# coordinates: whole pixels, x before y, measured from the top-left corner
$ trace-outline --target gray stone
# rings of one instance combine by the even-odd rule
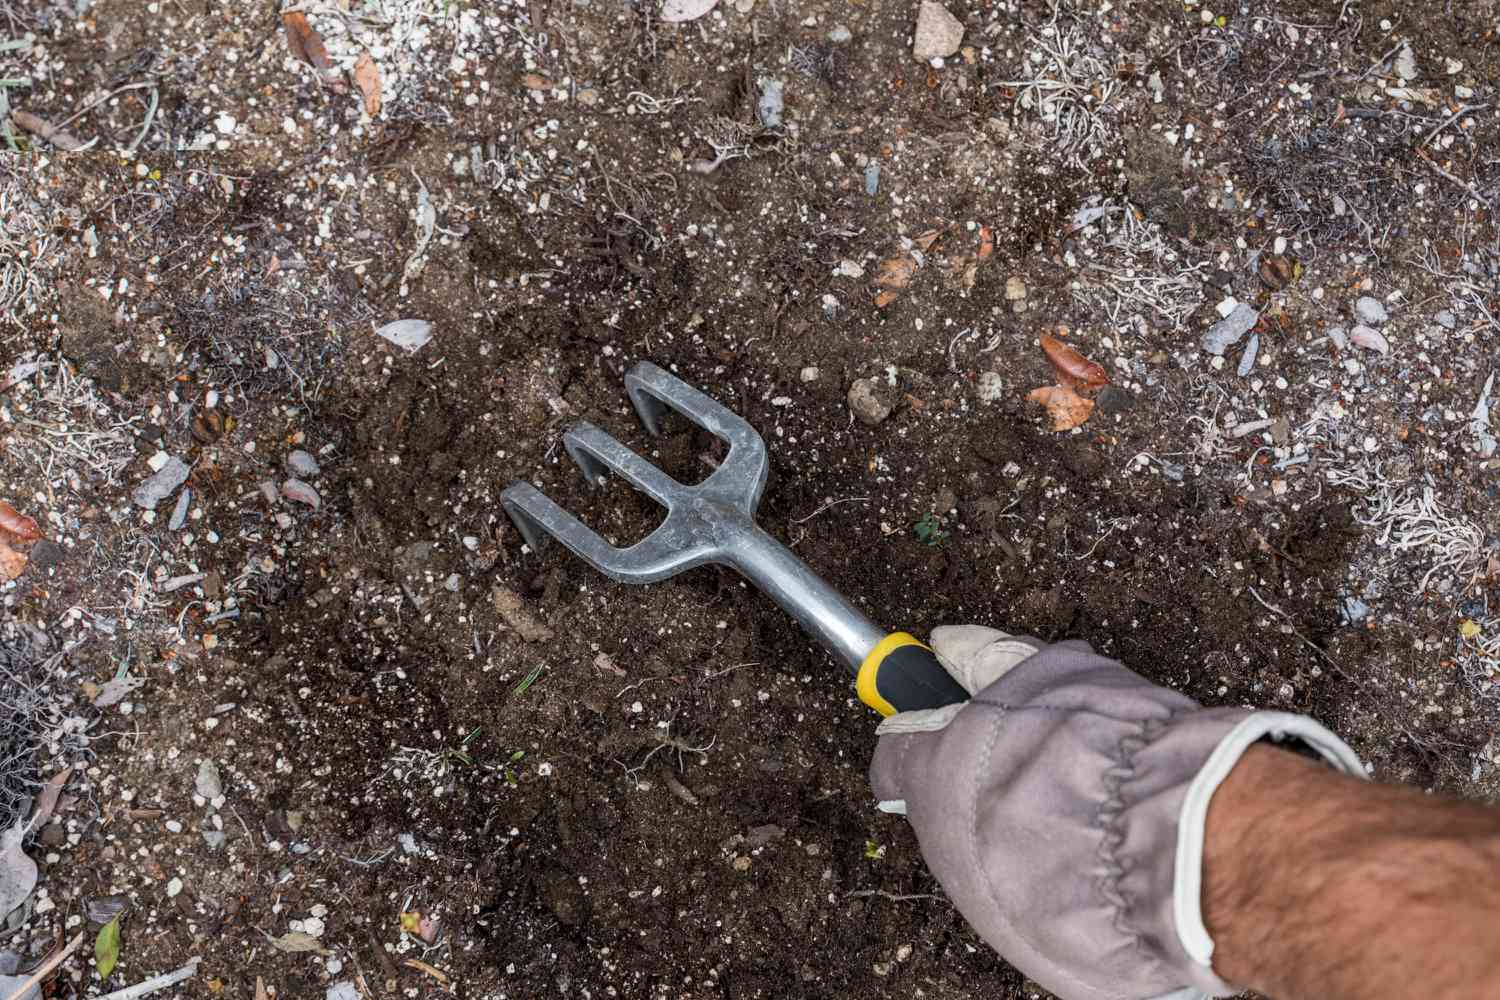
[[[1328,329],[1326,335],[1330,342],[1340,351],[1346,350],[1348,346],[1348,337],[1347,332],[1343,326],[1335,326]]]
[[[1232,346],[1254,327],[1259,318],[1258,312],[1245,303],[1238,303],[1228,316],[1213,324],[1204,334],[1201,339],[1202,349],[1211,354],[1222,356],[1228,348]]]
[[[879,162],[872,160],[866,165],[864,176],[866,194],[873,197],[878,192],[881,170]]]
[[[889,395],[884,386],[872,379],[859,379],[852,384],[848,394],[848,404],[854,416],[863,424],[873,427],[878,425],[890,416],[893,410],[892,404],[887,401]]]
[[[1002,378],[997,372],[987,371],[980,374],[977,384],[977,394],[979,399],[984,402],[996,402],[1003,397],[1004,388]]]
[[[1435,320],[1438,325],[1446,329],[1451,330],[1455,329],[1457,321],[1455,316],[1451,311],[1445,310],[1441,310],[1435,316]]]
[[[852,40],[852,32],[847,26],[840,24],[834,27],[827,36],[829,41],[834,44],[845,44]]]
[[[169,458],[162,468],[134,489],[131,495],[134,502],[144,509],[153,510],[187,480],[191,470],[187,464],[175,456]]]
[[[307,483],[297,478],[289,478],[282,483],[280,490],[281,494],[291,500],[307,505],[315,510],[321,507],[321,497],[317,490]]]
[[[1259,347],[1259,334],[1252,334],[1238,366],[1237,373],[1240,377],[1247,377],[1254,369]]]
[[[320,473],[320,466],[314,456],[307,451],[298,449],[288,453],[285,460],[287,469],[296,476],[309,479],[314,478]]]
[[[917,60],[925,62],[935,58],[945,58],[957,52],[962,41],[964,30],[962,23],[949,12],[943,5],[932,0],[924,0],[920,7],[916,23],[913,55]]]
[[[1359,319],[1367,324],[1385,323],[1389,317],[1386,309],[1380,301],[1370,296],[1362,296],[1355,302],[1354,310]]]
[[[180,493],[168,523],[168,529],[175,531],[184,527],[189,510],[192,494],[191,489],[184,487]]]
[[[222,783],[220,775],[216,765],[211,759],[205,759],[200,766],[195,779],[195,790],[198,795],[211,802],[223,795]]]
[[[784,108],[784,84],[779,80],[767,78],[761,81],[761,93],[756,106],[758,115],[763,125],[768,128],[777,128],[782,124]]]

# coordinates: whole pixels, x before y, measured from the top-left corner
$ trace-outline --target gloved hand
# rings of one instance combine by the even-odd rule
[[[1355,752],[1324,727],[1303,715],[1232,708],[1205,709],[1185,696],[1157,686],[1077,640],[1050,645],[977,626],[936,628],[930,642],[942,665],[974,698],[966,703],[891,716],[881,724],[870,780],[883,810],[907,814],[929,868],[972,927],[1009,962],[1064,1000],[1177,1000],[1238,992],[1212,971],[1213,942],[1204,924],[1200,904],[1205,823],[1210,799],[1246,748],[1263,737],[1300,739],[1335,768],[1366,777]]]

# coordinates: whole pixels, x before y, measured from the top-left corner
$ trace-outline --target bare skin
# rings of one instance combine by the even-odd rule
[[[1249,750],[1211,800],[1205,848],[1205,920],[1216,944],[1212,964],[1223,978],[1279,1000],[1391,1000],[1410,997],[1431,1000],[1500,996],[1500,949],[1495,946],[1494,920],[1500,912],[1500,811],[1407,788],[1363,782],[1271,746],[1257,745]]]

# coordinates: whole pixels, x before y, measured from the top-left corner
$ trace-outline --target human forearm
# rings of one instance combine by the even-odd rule
[[[1366,784],[1269,745],[1250,748],[1214,796],[1208,815],[1203,898],[1206,922],[1215,942],[1213,965],[1221,976],[1280,1000],[1421,997],[1425,1000],[1500,995],[1500,951],[1493,946],[1493,920],[1500,911],[1500,819],[1493,810],[1400,787]]]

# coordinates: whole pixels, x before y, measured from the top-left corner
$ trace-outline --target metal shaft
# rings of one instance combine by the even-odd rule
[[[794,618],[798,624],[855,673],[871,650],[885,637],[885,631],[880,629],[785,546],[746,519],[727,529],[722,551],[726,561]]]

